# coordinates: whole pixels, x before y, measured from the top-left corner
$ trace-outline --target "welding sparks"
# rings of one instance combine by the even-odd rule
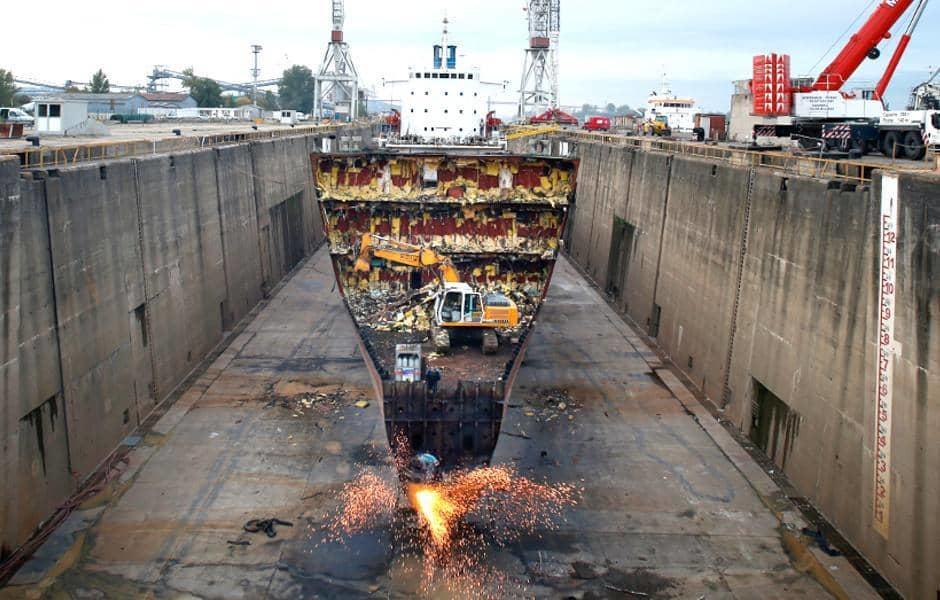
[[[396,486],[372,473],[365,473],[346,485],[341,493],[339,510],[327,527],[333,541],[374,528],[383,517],[389,517],[393,537],[391,551],[403,559],[405,555],[423,555],[422,593],[432,595],[436,587],[441,586],[452,592],[478,597],[499,597],[506,594],[510,585],[524,586],[524,582],[511,582],[508,576],[487,564],[488,554],[537,531],[556,529],[563,520],[565,511],[577,503],[583,490],[567,484],[541,484],[519,475],[511,467],[497,466],[455,473],[441,482],[405,485],[405,492],[413,512],[396,510],[399,492]]]
[[[458,509],[437,490],[426,488],[413,491],[412,503],[428,527],[433,541],[439,547],[444,546],[448,543],[450,536],[450,526]]]
[[[459,474],[450,481],[442,484],[409,484],[408,489],[408,497],[423,523],[427,526],[433,542],[438,548],[446,548],[450,543],[454,524],[476,508],[486,496],[506,490],[512,480],[512,475],[507,469],[499,467],[490,467]]]

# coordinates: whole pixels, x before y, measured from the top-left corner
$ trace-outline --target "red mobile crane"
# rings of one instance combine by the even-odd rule
[[[781,103],[758,106],[765,100],[755,92],[755,113],[778,117],[773,125],[755,125],[755,136],[766,135],[795,138],[806,148],[818,147],[821,139],[825,148],[847,150],[851,147],[863,154],[876,146],[885,151],[878,126],[885,109],[883,101],[884,94],[905,52],[927,4],[927,0],[882,0],[873,13],[847,43],[831,64],[825,68],[811,85],[798,85],[790,89],[787,57],[786,81],[781,83],[779,70],[774,83],[779,94],[780,84],[793,95]],[[842,88],[867,58],[874,60],[880,58],[881,50],[877,47],[882,41],[891,38],[890,30],[916,2],[916,7],[909,24],[875,89],[856,92],[845,92]],[[768,60],[777,60],[776,55],[755,58],[755,83],[758,78],[758,61],[762,69]]]

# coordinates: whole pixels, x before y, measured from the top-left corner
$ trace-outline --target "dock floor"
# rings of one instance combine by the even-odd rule
[[[415,577],[396,572],[390,546],[380,530],[374,540],[352,539],[347,546],[319,545],[321,524],[340,487],[364,467],[392,473],[384,458],[385,432],[351,322],[336,291],[327,253],[322,248],[278,291],[136,445],[110,489],[75,513],[21,570],[0,597],[189,597],[212,598],[407,597],[415,593]],[[706,413],[689,411],[653,371],[658,359],[564,258],[560,263],[516,386],[494,461],[515,463],[527,478],[584,485],[584,496],[558,530],[524,538],[491,556],[491,562],[526,584],[526,597],[627,598],[626,589],[649,598],[809,598],[830,596],[785,550],[779,521],[737,463],[709,432]],[[546,420],[530,408],[546,390],[566,390],[573,403],[558,419]],[[242,532],[246,520],[276,516],[294,525],[278,528],[276,538]],[[292,398],[312,399],[308,404],[290,404]]]

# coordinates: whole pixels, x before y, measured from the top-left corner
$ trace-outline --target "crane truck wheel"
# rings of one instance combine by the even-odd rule
[[[884,155],[890,158],[895,158],[903,150],[900,146],[900,135],[894,131],[890,131],[885,134],[882,145],[882,151]]]
[[[904,149],[906,157],[911,160],[921,160],[925,157],[926,149],[923,140],[919,132],[915,131],[908,131],[904,136]]]

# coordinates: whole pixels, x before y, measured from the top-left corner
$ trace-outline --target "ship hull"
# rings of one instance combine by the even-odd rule
[[[487,465],[498,441],[505,408],[551,280],[576,182],[577,163],[569,160],[503,155],[398,154],[385,150],[358,154],[316,154],[310,157],[337,285],[356,326],[363,356],[373,377],[375,395],[381,406],[390,445],[415,453],[431,453],[440,459],[445,470]],[[368,273],[355,270],[361,237],[366,233],[426,247],[448,256],[464,281],[483,293],[499,293],[514,300],[522,316],[519,327],[497,331],[499,349],[483,353],[476,331],[452,332],[450,347],[444,350],[434,344],[433,294],[440,276],[434,268],[414,268],[373,259]],[[419,347],[421,357],[416,376],[403,377],[396,353],[403,347]],[[441,375],[439,382],[430,386],[425,376],[430,369]]]

